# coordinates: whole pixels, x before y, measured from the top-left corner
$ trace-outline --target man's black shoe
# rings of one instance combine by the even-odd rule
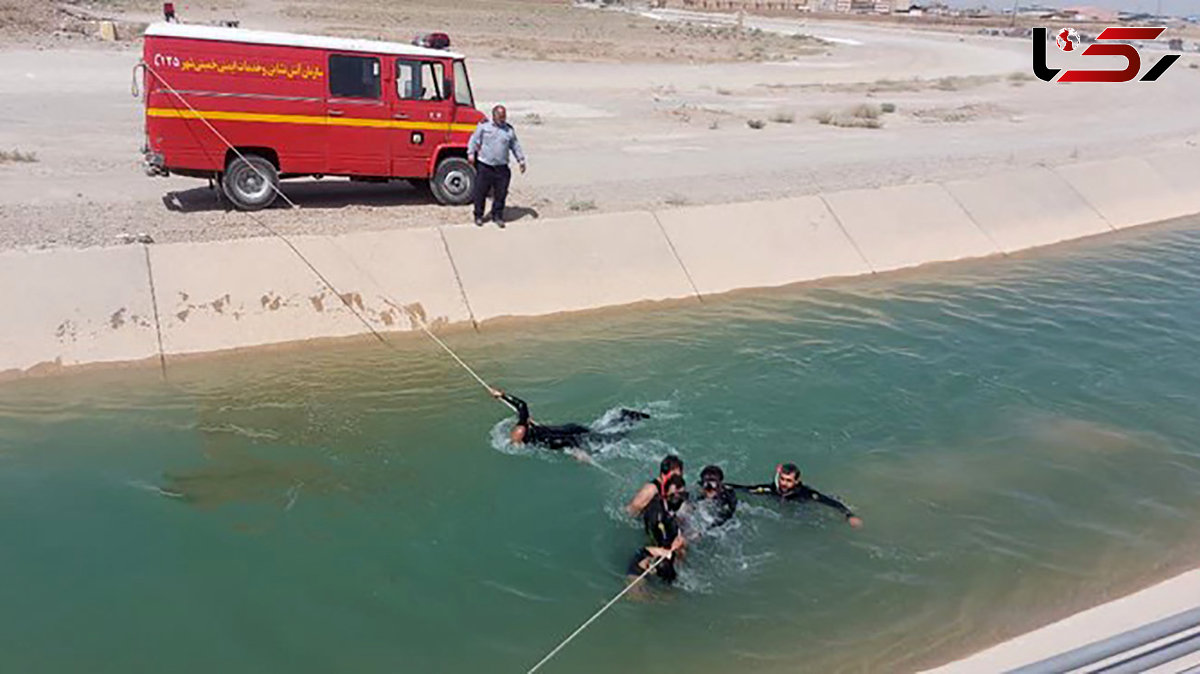
[[[481,227],[484,225],[484,221],[482,218],[476,217],[475,220],[475,225]]]

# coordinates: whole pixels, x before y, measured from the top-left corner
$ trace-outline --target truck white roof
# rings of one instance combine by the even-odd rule
[[[459,53],[398,43],[370,40],[331,37],[202,25],[158,22],[150,25],[145,32],[145,36],[154,36],[297,47],[354,52],[362,52],[440,58],[465,58]]]

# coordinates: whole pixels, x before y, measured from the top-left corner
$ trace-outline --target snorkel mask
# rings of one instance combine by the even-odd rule
[[[702,493],[713,492],[719,492],[723,486],[723,479],[724,475],[720,468],[714,465],[709,465],[702,470],[700,478]]]

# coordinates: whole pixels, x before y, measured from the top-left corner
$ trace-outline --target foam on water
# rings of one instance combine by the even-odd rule
[[[641,531],[640,521],[629,517],[624,508],[627,499],[650,477],[657,473],[658,464],[664,456],[679,452],[674,446],[650,436],[654,430],[646,428],[658,420],[679,420],[686,416],[678,408],[676,399],[610,407],[587,425],[598,433],[623,434],[615,439],[601,439],[587,443],[586,450],[591,460],[606,473],[611,482],[603,508],[607,516],[615,522]],[[751,574],[774,556],[769,552],[747,553],[745,544],[757,535],[756,518],[779,520],[782,516],[779,510],[748,503],[743,500],[739,504],[735,517],[724,525],[714,527],[711,513],[707,507],[690,507],[682,522],[690,542],[687,560],[678,566],[679,574],[674,591],[705,594],[734,577]],[[547,461],[561,461],[565,453],[529,446],[515,446],[508,438],[516,419],[509,417],[496,422],[489,431],[489,443],[492,449],[509,455],[536,458]],[[636,421],[626,419],[622,412],[628,408],[651,413],[651,419]],[[630,460],[640,465],[630,472]]]

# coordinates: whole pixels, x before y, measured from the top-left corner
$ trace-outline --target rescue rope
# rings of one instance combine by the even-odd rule
[[[617,601],[635,585],[642,580],[660,564],[667,557],[658,557],[655,562],[625,588],[586,621],[574,632],[563,641],[532,668],[526,674],[532,674],[549,660]],[[685,540],[690,543],[700,539],[705,533],[702,529],[690,538],[685,535]]]
[[[240,159],[250,168],[285,201],[294,209],[300,208],[281,191],[279,187],[254,165],[248,161],[244,155],[224,136],[197,110],[152,67],[143,61],[139,63],[144,67],[173,95],[190,110],[193,115],[198,119]]]
[[[584,450],[572,449],[570,450],[565,450],[565,452],[580,462],[585,463],[603,472],[616,480],[621,480],[620,476],[610,469],[598,463],[588,454]]]
[[[532,674],[548,661],[606,611],[639,582],[655,569],[666,557],[660,557],[639,576],[614,597],[550,652],[532,668],[528,670],[526,674]]]
[[[395,350],[395,346],[373,327],[370,323],[353,305],[349,296],[343,295],[297,247],[285,236],[271,227],[253,213],[246,212],[247,216],[266,231],[283,242],[320,280],[369,331],[379,342]],[[181,102],[223,143],[240,158],[245,161],[245,156],[175,89],[156,71],[148,64],[141,62],[143,66],[159,80],[165,88]],[[423,319],[416,311],[403,309],[412,323],[418,327],[444,350],[482,386],[490,392],[492,388],[447,345],[430,330]],[[246,162],[269,186],[293,208],[299,208],[280,189],[252,164]],[[394,307],[401,308],[399,304],[393,301],[384,294],[385,299]]]
[[[286,245],[371,333],[380,343],[394,350],[398,350],[396,346],[375,329],[365,317],[354,307],[350,297],[339,292],[333,284],[289,239],[251,212],[245,212],[250,219]],[[280,189],[252,164],[248,162],[243,154],[158,73],[146,63],[140,63],[161,82],[165,88],[181,102],[222,142],[253,170],[281,197],[293,208],[299,208]],[[660,556],[643,572],[528,671],[532,674],[553,657],[656,568],[666,557]],[[490,393],[494,389],[468,365],[447,345],[430,330],[422,317],[412,310],[405,310],[411,321],[416,325],[448,354],[484,388]],[[615,478],[619,477],[614,472],[588,458],[586,462]],[[401,306],[385,295],[385,299],[395,307]],[[288,509],[294,504],[296,494],[293,494]]]
[[[283,242],[343,304],[367,329],[380,343],[396,351],[396,346],[375,329],[365,317],[354,307],[350,297],[339,292],[333,284],[289,239],[251,212],[246,212],[247,216],[266,231]],[[408,316],[411,323],[415,325],[448,354],[490,394],[493,389],[479,374],[464,361],[442,340],[431,331],[423,318],[414,310],[405,308],[384,294],[384,299],[394,307],[402,309]],[[154,69],[143,61],[139,64],[156,77],[167,90],[189,109],[213,134],[242,160],[246,161],[244,155],[175,89]],[[280,189],[252,164],[246,162],[274,191],[294,208],[299,208]],[[618,478],[612,471],[596,463],[588,457],[586,462],[615,478]]]
[[[490,393],[494,389],[485,381],[452,350],[438,337],[428,330],[423,320],[419,320],[419,316],[415,316],[415,312],[408,312],[410,316],[417,319],[416,323],[429,337],[443,349],[477,381]]]
[[[285,243],[341,302],[370,332],[382,344],[398,352],[398,348],[373,327],[370,323],[354,306],[349,295],[343,295],[295,245],[285,236],[272,228],[254,214],[247,212],[248,216],[267,231]],[[443,349],[485,389],[490,392],[493,388],[484,380],[447,345],[430,330],[424,320],[416,311],[402,307],[383,292],[385,301],[393,306],[402,308],[412,324],[415,325]]]

